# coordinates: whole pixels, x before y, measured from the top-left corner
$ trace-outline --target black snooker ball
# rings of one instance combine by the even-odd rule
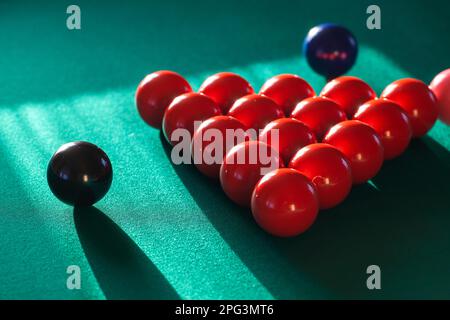
[[[47,171],[47,178],[49,186],[52,192],[58,199],[67,204],[74,206],[90,206],[94,204],[104,197],[108,191],[111,185],[113,175],[111,162],[105,152],[94,144],[88,142],[78,141],[65,144],[60,147],[52,157],[49,163]]]

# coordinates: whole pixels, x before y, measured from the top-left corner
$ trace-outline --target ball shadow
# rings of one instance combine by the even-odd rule
[[[273,240],[278,243],[278,248],[300,271],[312,274],[317,283],[329,289],[335,298],[368,299],[398,299],[449,298],[450,276],[448,272],[450,265],[450,257],[447,253],[450,247],[450,237],[448,231],[450,227],[450,190],[447,183],[450,179],[449,160],[449,152],[429,138],[423,138],[412,142],[408,150],[399,158],[385,163],[381,171],[372,181],[375,187],[368,184],[355,187],[346,201],[332,210],[322,212],[313,229],[306,238],[301,236],[287,241]],[[380,266],[382,274],[382,290],[369,291],[366,286],[367,275],[366,270],[368,266],[374,264]]]
[[[180,298],[174,289],[157,268],[125,232],[101,211],[94,207],[80,207],[74,209],[74,219],[77,232],[82,246],[88,261],[97,280],[106,298],[115,300],[128,299],[142,300],[147,299],[163,299],[172,300]]]
[[[386,162],[383,168],[371,184],[356,186],[344,203],[334,209],[321,212],[314,226],[307,232],[299,237],[288,239],[275,238],[262,231],[254,222],[249,209],[236,206],[224,194],[218,182],[202,176],[193,165],[172,165],[175,171],[201,209],[224,239],[244,263],[275,298],[285,299],[314,298],[349,299],[449,298],[450,277],[448,273],[450,266],[450,257],[447,253],[450,248],[450,206],[448,181],[450,181],[449,152],[431,139],[425,138],[413,141],[405,154],[395,160]],[[369,291],[366,285],[368,265],[379,265],[382,272],[382,290]],[[161,134],[161,142],[166,153],[170,157],[171,148]]]
[[[293,264],[314,275],[315,279],[332,290],[339,298],[374,298],[393,299],[416,298],[448,298],[450,282],[448,271],[450,267],[450,258],[446,253],[450,247],[450,237],[447,231],[450,227],[450,203],[447,198],[450,194],[448,184],[450,173],[448,165],[443,159],[449,157],[449,151],[428,138],[412,142],[405,154],[395,160],[386,162],[380,172],[372,181],[377,188],[371,188],[369,184],[356,187],[344,203],[333,210],[322,212],[309,239],[299,237],[283,244],[279,247],[291,260]],[[382,291],[369,291],[366,286],[366,268],[373,264],[380,266],[382,273]]]
[[[289,274],[289,265],[283,263],[272,243],[273,238],[261,230],[253,220],[250,209],[237,206],[228,199],[221,188],[219,181],[207,177],[199,173],[194,165],[175,165],[170,161],[171,147],[161,132],[160,137],[162,146],[176,173],[201,210],[219,233],[241,260],[275,297],[281,298],[286,297],[284,288],[292,286],[292,280],[282,276],[273,276],[278,273],[282,275]]]

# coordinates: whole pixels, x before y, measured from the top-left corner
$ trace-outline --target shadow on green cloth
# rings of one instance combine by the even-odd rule
[[[446,0],[435,0],[432,5],[422,0],[376,1],[382,11],[382,30],[370,30],[366,29],[366,9],[373,2],[348,0],[303,1],[279,0],[275,6],[273,0],[232,0],[214,3],[205,0],[187,1],[100,1],[77,0],[82,12],[82,30],[68,31],[65,25],[67,3],[52,1],[22,1],[0,1],[1,16],[0,27],[5,31],[1,37],[2,49],[0,88],[5,88],[0,96],[0,107],[27,103],[32,96],[32,102],[45,102],[75,95],[98,92],[137,85],[145,74],[162,69],[169,69],[188,75],[207,71],[216,72],[260,62],[295,57],[302,60],[301,47],[304,38],[311,27],[324,22],[333,22],[343,24],[354,32],[360,44],[372,47],[381,52],[414,76],[429,82],[435,74],[447,67],[450,47],[444,36],[449,33],[448,14],[450,3]],[[284,72],[298,73],[308,80],[313,72],[309,67],[300,70],[292,69]],[[432,51],[433,60],[427,59]],[[23,94],[24,86],[27,94]]]
[[[288,239],[275,238],[262,231],[253,220],[250,209],[238,207],[225,197],[219,182],[203,177],[192,165],[173,165],[174,169],[196,202],[223,238],[249,269],[276,299],[384,299],[423,298],[450,298],[450,277],[448,273],[450,266],[450,204],[450,182],[449,152],[430,138],[415,140],[401,157],[385,163],[381,171],[373,180],[375,187],[369,184],[355,186],[346,201],[334,209],[320,212],[318,219],[311,229],[303,235]],[[368,290],[366,285],[368,265],[380,265],[382,290]],[[161,135],[162,144],[170,162],[170,147]]]
[[[173,288],[157,268],[125,232],[101,211],[94,207],[74,208],[74,217],[76,229],[82,246],[88,261],[97,280],[104,294],[107,299],[161,299],[172,300],[180,298]]]

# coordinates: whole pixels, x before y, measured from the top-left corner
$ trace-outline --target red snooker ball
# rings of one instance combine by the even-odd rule
[[[267,124],[276,119],[284,117],[284,114],[281,108],[270,98],[256,94],[251,94],[238,99],[229,110],[228,115],[232,116],[239,120],[249,129],[262,130]]]
[[[304,100],[298,104],[292,113],[292,117],[302,122],[310,128],[312,129],[315,134],[318,141],[321,141],[330,128],[340,122],[347,120],[345,112],[341,110],[339,105],[332,100],[324,97],[313,97]]]
[[[432,81],[430,85],[430,88],[434,93],[437,99],[437,103],[439,115],[440,120],[450,126],[450,69],[447,69],[438,74]]]
[[[212,98],[221,109],[223,114],[226,114],[236,100],[243,96],[254,93],[254,91],[250,84],[243,78],[236,74],[228,72],[221,72],[223,73],[218,73],[209,77],[204,81],[199,90],[202,93]]]
[[[320,143],[309,145],[297,152],[293,159],[289,162],[289,167],[299,171],[313,182],[317,190],[319,199],[320,209],[328,209],[334,207],[343,201],[348,195],[352,186],[352,174],[350,161],[346,158],[344,154],[331,145]]]
[[[289,117],[297,104],[306,98],[315,96],[314,90],[308,82],[298,76],[289,74],[282,74],[271,78],[265,82],[260,91],[260,94],[264,95],[272,99],[280,106],[281,106],[286,116]]]
[[[278,168],[283,167],[283,163],[280,157],[275,150],[266,144],[259,141],[250,141],[239,144],[230,150],[224,159],[223,163],[220,170],[220,180],[223,190],[230,199],[241,206],[250,206],[252,193],[257,182],[266,174]]]
[[[412,137],[412,127],[408,115],[394,102],[384,99],[375,99],[367,102],[359,108],[357,113],[355,114],[354,119],[365,123],[372,127],[378,134],[382,141],[384,149],[384,159],[392,159],[402,154],[407,148]]]
[[[191,146],[191,150],[195,166],[205,175],[209,177],[218,179],[220,174],[220,167],[224,158],[231,148],[240,143],[251,139],[245,132],[245,127],[241,122],[234,118],[229,116],[215,116],[203,122],[194,134]]]
[[[259,140],[268,144],[276,150],[277,150],[283,159],[285,164],[288,164],[291,159],[295,154],[299,150],[305,146],[316,142],[316,139],[312,131],[304,124],[296,119],[288,118],[282,118],[270,122],[259,135]]]
[[[350,160],[353,180],[353,184],[362,184],[375,176],[381,168],[384,157],[384,152],[381,139],[373,128],[368,125],[356,120],[347,120],[332,127],[322,142],[332,145],[338,149]]]
[[[251,205],[253,215],[259,226],[269,233],[281,237],[290,237],[298,235],[309,229],[314,222],[318,214],[319,203],[316,189],[309,179],[294,169],[284,168],[272,172],[263,177],[258,183],[255,188],[252,196]]]
[[[192,90],[188,82],[180,75],[171,71],[159,71],[148,75],[142,80],[137,89],[135,97],[137,108],[142,119],[151,126],[157,128],[161,128],[163,116],[165,111],[174,98],[184,93],[191,92]]]
[[[165,112],[163,120],[163,132],[168,142],[174,145],[179,141],[180,137],[172,136],[172,135],[176,129],[187,129],[191,138],[193,136],[195,129],[194,125],[196,121],[202,121],[221,114],[221,110],[212,99],[202,94],[192,92],[181,95],[174,99]]]
[[[334,100],[342,109],[347,115],[348,119],[352,119],[358,108],[365,102],[376,98],[376,94],[372,88],[365,82],[359,78],[348,76],[342,76],[330,81],[323,89],[320,95]]]
[[[397,80],[385,88],[381,95],[382,98],[386,98],[395,102],[407,113],[410,119],[413,131],[413,137],[420,137],[426,134],[432,127],[437,119],[438,115],[437,100],[434,94],[426,84],[419,80],[410,78]]]

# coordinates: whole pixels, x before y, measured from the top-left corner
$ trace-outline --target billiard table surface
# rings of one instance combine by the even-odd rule
[[[369,183],[354,187],[345,202],[333,209],[321,212],[314,226],[303,235],[288,239],[276,238],[267,234],[256,225],[249,210],[238,207],[225,197],[218,183],[205,178],[192,166],[171,164],[170,150],[158,130],[148,127],[139,117],[134,100],[136,86],[146,74],[163,69],[175,70],[185,76],[196,90],[207,76],[220,71],[236,72],[247,78],[257,90],[267,78],[280,73],[295,73],[307,79],[318,93],[326,81],[312,71],[301,55],[302,41],[310,27],[328,21],[346,25],[359,40],[360,50],[356,66],[348,73],[366,80],[378,93],[392,81],[405,77],[415,77],[427,82],[450,65],[449,19],[450,1],[377,1],[382,13],[382,30],[368,30],[366,9],[372,1],[353,1],[231,0],[213,3],[209,1],[76,1],[81,9],[81,30],[66,29],[67,2],[7,0],[0,4],[0,299],[413,299],[450,298],[450,128],[438,121],[428,135],[414,141],[402,157],[385,163],[379,174]],[[108,195],[91,209],[74,209],[58,201],[49,190],[46,179],[47,162],[60,145],[77,139],[95,143],[109,155],[114,169],[114,180]],[[81,290],[70,290],[66,288],[67,266],[78,265],[81,271]],[[381,290],[367,290],[368,265],[378,265],[381,270]]]

